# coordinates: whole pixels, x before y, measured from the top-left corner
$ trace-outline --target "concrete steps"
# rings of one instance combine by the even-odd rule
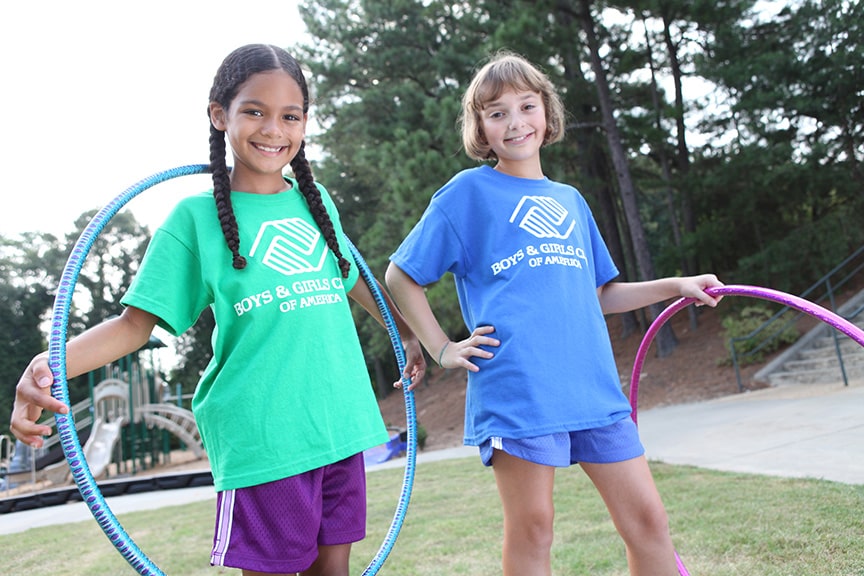
[[[857,342],[828,324],[822,323],[805,335],[796,343],[754,375],[753,380],[773,386],[784,386],[826,384],[835,384],[843,381],[844,370],[848,381],[864,380],[864,348]],[[838,308],[838,315],[845,317],[860,308],[864,300],[864,290]],[[850,321],[864,331],[864,311]],[[838,343],[842,360],[842,370],[837,351]]]

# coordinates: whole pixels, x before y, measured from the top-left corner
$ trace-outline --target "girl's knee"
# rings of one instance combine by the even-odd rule
[[[671,540],[668,516],[663,506],[653,506],[644,509],[632,515],[617,527],[626,544],[638,547],[646,543],[662,543]]]
[[[646,520],[645,531],[653,539],[662,541],[671,540],[668,516],[662,508],[660,511],[652,515]]]
[[[521,515],[517,518],[513,518],[509,523],[505,517],[505,531],[507,535],[519,541],[539,549],[551,549],[553,538],[554,525],[553,527],[554,514],[544,511],[537,511]]]

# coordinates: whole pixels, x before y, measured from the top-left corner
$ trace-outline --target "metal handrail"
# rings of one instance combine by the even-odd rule
[[[804,315],[798,311],[778,327],[774,325],[792,308],[784,306],[761,325],[746,335],[729,338],[729,349],[734,368],[739,392],[743,392],[744,388],[740,371],[739,355],[736,350],[735,343],[750,340],[758,336],[770,328],[774,328],[772,332],[759,342],[754,348],[740,355],[742,359],[752,356],[762,351],[773,342],[790,326],[794,324]],[[864,244],[802,293],[798,296],[807,299],[817,304],[827,299],[829,303],[829,310],[836,312],[835,293],[864,270],[864,257],[836,283],[832,283],[832,278],[856,259],[864,254]],[[836,331],[832,331],[837,356],[844,385],[849,386],[840,346],[840,336]],[[863,305],[843,318],[853,320],[862,313]],[[823,285],[826,291],[818,298],[812,298],[811,294]]]

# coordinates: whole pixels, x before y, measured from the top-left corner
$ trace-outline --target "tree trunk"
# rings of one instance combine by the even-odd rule
[[[578,108],[582,122],[573,131],[577,149],[581,153],[574,155],[578,160],[579,170],[592,193],[599,206],[599,212],[595,215],[613,260],[619,266],[623,279],[628,277],[628,260],[619,227],[613,194],[608,183],[608,157],[598,137],[598,131],[592,123],[587,124],[583,121],[593,117],[595,108],[593,102],[587,103],[582,96]],[[564,77],[569,85],[575,88],[572,93],[588,95],[589,84],[582,73],[579,58],[573,54],[573,49],[569,48],[562,51],[564,62]],[[640,324],[634,311],[619,314],[621,325],[621,337],[625,338],[639,329]],[[562,19],[568,28],[572,22],[571,14],[564,14]]]
[[[669,20],[664,7],[662,16],[664,41],[671,68],[675,93],[676,149],[676,162],[679,174],[684,177],[690,172],[689,150],[686,140],[686,127],[684,121],[684,105],[682,83],[682,75],[677,45],[672,38]],[[695,233],[696,225],[695,216],[692,206],[692,197],[689,188],[685,187],[680,190],[682,215],[685,233]],[[695,274],[693,258],[687,260],[687,267],[684,271],[685,274]]]
[[[691,263],[684,253],[681,236],[681,225],[679,221],[669,159],[666,153],[665,138],[658,143],[657,150],[658,158],[661,164],[662,176],[665,185],[667,204],[674,242],[679,254],[681,268],[684,275],[692,275]],[[667,40],[667,47],[670,51],[670,55],[675,83],[676,118],[679,165],[681,153],[683,146],[685,167],[689,166],[689,162],[684,134],[683,111],[683,98],[681,91],[680,67],[677,57],[677,52],[672,51],[675,46],[671,44],[671,35],[666,20],[664,19],[664,36]],[[651,37],[644,14],[642,20],[645,34],[647,55],[651,76],[651,86],[652,102],[655,113],[655,124],[659,134],[663,135],[663,115],[656,78],[656,74]],[[691,331],[696,330],[698,326],[698,318],[695,306],[688,306],[687,311]],[[682,202],[691,213],[688,201]]]
[[[634,183],[629,169],[629,165],[615,118],[610,89],[599,51],[599,47],[589,0],[580,0],[580,19],[589,50],[608,144],[618,184],[625,216],[632,240],[639,279],[644,280],[653,280],[656,276],[645,233],[639,214]],[[656,338],[658,355],[662,357],[671,353],[677,345],[677,339],[670,326],[666,323],[658,333]],[[663,309],[661,303],[650,306],[653,319],[657,317]]]

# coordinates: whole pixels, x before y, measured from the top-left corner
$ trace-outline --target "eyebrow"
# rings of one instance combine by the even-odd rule
[[[538,92],[530,91],[526,91],[524,95],[518,99],[521,103],[532,98],[542,98],[542,94]],[[501,100],[500,95],[498,99],[488,102],[484,105],[484,109],[492,107],[501,104]]]
[[[251,99],[238,102],[238,106],[256,106],[262,108],[268,107],[262,102],[254,99]],[[291,104],[291,105],[286,106],[282,109],[294,110],[298,110],[302,112],[303,109],[302,105]]]

